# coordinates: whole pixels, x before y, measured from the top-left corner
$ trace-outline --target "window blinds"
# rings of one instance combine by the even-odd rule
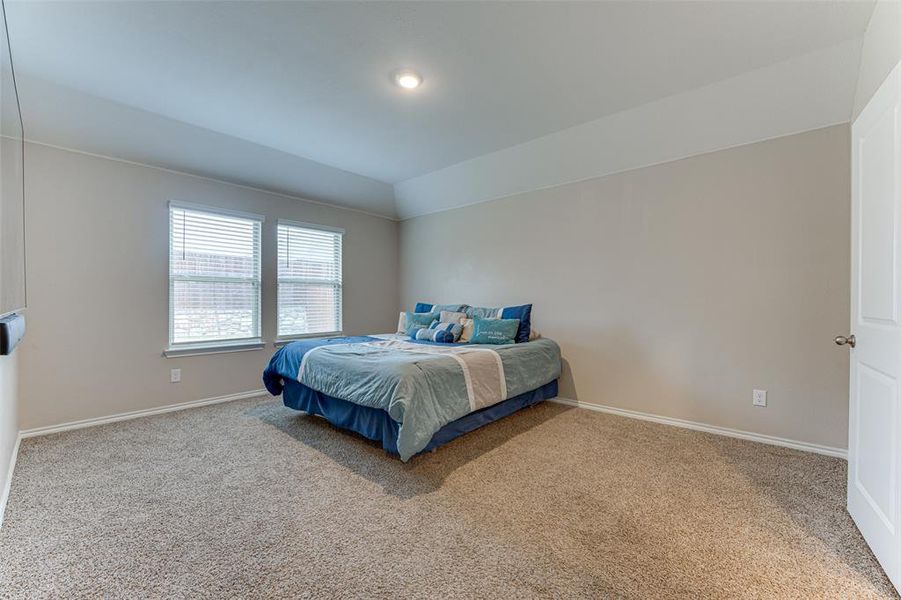
[[[169,345],[252,340],[260,338],[261,241],[261,217],[170,204],[169,315]]]
[[[342,248],[343,232],[283,221],[278,222],[278,337],[339,333],[342,329]]]

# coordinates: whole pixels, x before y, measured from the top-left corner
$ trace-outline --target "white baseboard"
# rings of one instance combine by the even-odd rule
[[[692,421],[608,406],[584,402],[565,398],[552,398],[552,402],[625,417],[642,420],[719,435],[773,445],[840,458],[847,460],[847,449],[832,447],[728,428]]]
[[[264,388],[250,391],[175,404],[149,409],[126,412],[104,417],[76,421],[20,431],[11,456],[6,479],[0,497],[0,526],[2,526],[5,510],[10,493],[13,475],[21,440],[27,438],[89,427],[193,408],[254,397],[260,396],[268,393]]]
[[[259,396],[269,394],[264,388],[245,392],[215,397],[175,404],[149,409],[133,411],[102,417],[69,422],[56,425],[23,430],[19,433],[22,439],[116,422],[193,408]]]
[[[706,424],[697,422],[573,400],[560,397],[550,399],[553,402],[585,409],[725,436],[847,459],[847,449],[831,447]],[[56,425],[24,430],[19,433],[10,461],[0,500],[0,527],[2,524],[19,448],[22,439],[105,424],[237,400],[260,396],[268,393],[263,389],[250,391],[170,405],[149,409],[127,412],[109,416],[70,422]]]
[[[11,488],[13,474],[17,459],[18,451],[22,437],[20,433],[16,439],[14,447],[11,455],[6,474],[6,478],[3,485],[2,491],[2,495],[0,495],[0,527],[2,527],[5,511]]]

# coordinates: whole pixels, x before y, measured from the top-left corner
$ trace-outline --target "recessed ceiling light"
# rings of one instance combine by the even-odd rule
[[[422,77],[417,73],[410,70],[403,70],[396,73],[394,77],[395,83],[402,88],[407,89],[415,89],[422,83]]]

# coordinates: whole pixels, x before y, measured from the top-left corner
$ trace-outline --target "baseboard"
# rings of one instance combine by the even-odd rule
[[[847,459],[847,449],[831,447],[722,427],[697,422],[590,403],[558,397],[550,400],[553,402],[585,409],[725,436]],[[109,416],[70,422],[56,425],[24,430],[20,432],[15,444],[0,499],[0,527],[2,525],[20,444],[22,439],[83,428],[232,401],[260,396],[268,393],[263,388],[250,391],[175,404],[149,409],[127,412]]]
[[[0,526],[1,528],[4,520],[5,511],[11,490],[11,486],[19,448],[22,437],[20,433],[16,439],[9,463],[6,476],[0,497]]]
[[[14,470],[20,445],[22,439],[100,425],[193,408],[232,401],[260,396],[267,393],[265,389],[259,389],[250,391],[175,404],[149,409],[126,412],[104,417],[76,421],[20,431],[13,450],[7,472],[7,476],[0,497],[0,527],[2,527],[5,511],[11,488]]]
[[[825,455],[840,458],[847,460],[847,449],[838,448],[739,430],[692,421],[608,406],[584,402],[565,398],[557,397],[550,401],[570,406],[647,421],[735,438]]]
[[[264,388],[245,392],[215,397],[175,404],[149,409],[133,411],[102,417],[64,423],[55,425],[24,430],[20,432],[20,439],[28,438],[100,425],[182,410],[265,395],[268,393]]]

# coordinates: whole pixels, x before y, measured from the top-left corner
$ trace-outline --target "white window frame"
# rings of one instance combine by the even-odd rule
[[[262,231],[266,216],[201,204],[176,201],[170,201],[167,208],[169,257],[167,257],[169,294],[168,311],[168,345],[162,354],[166,357],[192,356],[201,354],[258,350],[264,348],[265,344],[262,335]],[[221,277],[174,277],[172,273],[171,254],[173,230],[172,225],[172,210],[188,210],[216,215],[241,218],[258,222],[258,235],[255,241],[257,246],[256,253],[258,261],[257,270],[257,279]],[[174,324],[174,284],[175,280],[188,281],[203,281],[244,282],[251,281],[256,284],[257,300],[256,304],[257,310],[253,316],[256,335],[248,338],[229,338],[218,340],[206,340],[198,342],[173,342]]]
[[[299,339],[343,336],[343,310],[344,306],[343,291],[343,277],[344,239],[345,229],[305,222],[283,219],[278,219],[276,234],[276,267],[277,285],[276,296],[277,300],[276,321],[276,337],[274,343],[277,346]],[[281,313],[279,288],[282,283],[312,283],[321,284],[326,282],[319,280],[308,280],[292,277],[284,278],[279,275],[278,270],[279,234],[278,229],[282,226],[321,231],[337,234],[340,239],[340,263],[338,271],[340,275],[340,280],[331,283],[338,286],[339,304],[337,319],[339,325],[338,330],[334,331],[282,335],[279,329],[280,317]]]

